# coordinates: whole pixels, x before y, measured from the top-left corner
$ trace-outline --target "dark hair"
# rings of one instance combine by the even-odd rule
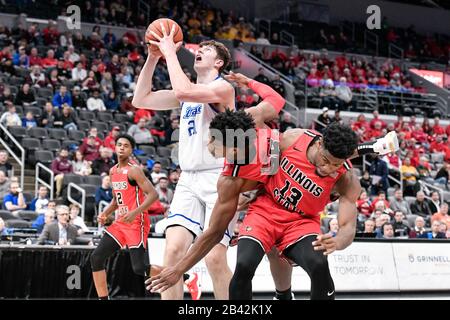
[[[358,143],[358,138],[356,134],[349,126],[334,122],[325,128],[323,135],[323,140],[324,148],[334,157],[341,159],[346,159],[350,157],[354,152],[357,147]]]
[[[210,129],[218,130],[222,135],[213,138],[222,138],[222,142],[225,147],[226,143],[227,130],[236,130],[240,129],[245,132],[248,130],[255,128],[255,124],[254,120],[251,115],[242,110],[238,111],[233,111],[229,109],[226,109],[225,112],[220,113],[214,117],[210,124]],[[234,141],[234,147],[236,147],[237,141]]]
[[[130,143],[133,149],[135,149],[136,145],[135,139],[131,136],[125,133],[121,133],[116,137],[115,142],[117,145],[117,141],[122,138],[127,139]]]
[[[389,222],[384,223],[381,227],[381,232],[384,236],[384,228],[385,226],[389,226],[389,225],[393,227],[393,224]]]
[[[152,165],[159,164],[161,165],[161,162],[159,161],[154,161],[154,164]]]
[[[218,58],[223,61],[223,66],[219,69],[219,73],[221,73],[226,69],[229,64],[231,60],[231,56],[229,51],[227,47],[223,44],[219,42],[212,40],[207,40],[209,41],[204,41],[200,42],[199,47],[201,48],[205,46],[209,46],[214,47],[217,53],[217,58]]]

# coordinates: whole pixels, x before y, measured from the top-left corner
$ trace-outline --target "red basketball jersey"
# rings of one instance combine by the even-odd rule
[[[130,181],[128,177],[128,173],[131,168],[136,165],[130,161],[126,167],[119,168],[119,164],[115,165],[111,170],[111,177],[112,187],[118,207],[118,212],[120,216],[121,216],[135,209],[143,202],[145,197],[143,192],[138,186],[135,181]],[[135,221],[142,219],[141,215],[137,215]]]
[[[322,177],[317,174],[315,166],[311,164],[307,158],[307,150],[315,138],[321,135],[315,131],[307,130],[300,136],[297,141],[281,154],[280,168],[277,173],[269,178],[264,186],[266,190],[278,204],[287,210],[296,212],[302,215],[311,216],[316,216],[330,201],[330,195],[334,186],[340,177],[346,172],[351,169],[351,162],[347,160],[334,174],[326,177]]]
[[[222,175],[226,176],[241,177],[241,178],[265,183],[270,175],[275,173],[278,167],[279,155],[279,131],[265,128],[263,129],[256,129],[257,135],[255,141],[255,146],[256,154],[249,164],[242,165],[229,163],[225,160],[225,163]]]

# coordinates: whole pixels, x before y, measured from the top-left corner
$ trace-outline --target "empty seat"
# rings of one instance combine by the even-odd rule
[[[90,121],[96,119],[96,116],[94,112],[92,111],[85,110],[81,110],[79,113],[79,117],[81,120],[85,120]]]
[[[59,140],[53,139],[45,139],[44,141],[43,139],[42,145],[43,149],[53,151],[59,151],[61,148],[61,143]]]
[[[84,131],[80,130],[70,130],[68,135],[70,139],[78,141],[82,141],[85,137],[86,135]]]
[[[407,217],[406,217],[409,224],[412,228],[415,226],[415,221],[418,216],[419,215],[413,214],[409,214],[411,215],[407,215]]]
[[[32,224],[32,222],[20,219],[11,219],[5,221],[5,225],[9,228],[30,228]]]
[[[53,152],[48,150],[36,150],[34,154],[34,158],[36,163],[41,163],[46,166],[49,167],[52,162],[54,158]]]
[[[410,206],[416,201],[416,197],[407,196],[403,198],[405,199],[405,202],[406,200],[409,205]]]
[[[109,127],[108,124],[101,122],[97,121],[93,121],[92,123],[92,127],[98,128],[96,129],[100,132],[104,132],[109,131]]]
[[[156,147],[143,145],[138,148],[145,153],[143,154],[149,156],[157,154],[156,153],[156,149],[154,148]]]
[[[31,112],[35,117],[41,117],[42,113],[42,109],[38,107],[25,107],[24,111],[26,115],[27,112]]]
[[[27,150],[38,150],[41,148],[41,144],[39,139],[33,138],[23,138],[21,143],[22,147],[26,149]]]
[[[170,159],[166,158],[159,158],[159,162],[161,163],[161,167],[164,168],[169,168],[171,164],[171,163]]]
[[[136,157],[140,163],[146,166],[147,164],[147,160],[150,159],[148,156],[136,156]]]
[[[117,122],[122,123],[130,122],[130,117],[128,115],[120,113],[116,113],[114,116],[114,118]]]
[[[171,156],[171,152],[172,152],[170,148],[166,147],[158,147],[157,152],[158,155],[162,157],[169,157]]]
[[[79,120],[78,119],[77,124],[78,129],[86,132],[90,129],[91,125],[90,125],[89,121],[83,120]]]
[[[33,127],[28,130],[29,135],[32,137],[40,139],[47,139],[48,137],[48,133],[47,129],[38,127]]]
[[[84,183],[83,178],[82,176],[74,174],[64,174],[63,185],[67,185],[70,183],[74,183],[78,185],[80,185]]]
[[[65,129],[51,128],[49,130],[48,128],[49,137],[53,139],[63,140],[67,139],[67,133]]]
[[[37,92],[37,96],[43,98],[49,98],[53,97],[53,93],[52,89],[47,88],[43,87],[45,88],[38,88]]]
[[[17,219],[17,217],[13,215],[10,211],[6,210],[0,210],[0,218],[2,218],[4,220]]]
[[[98,112],[97,115],[97,119],[100,121],[108,122],[113,121],[113,116],[111,112],[104,111],[102,112]]]
[[[19,217],[24,220],[29,221],[34,221],[39,215],[40,214],[34,211],[26,210],[24,210],[19,212]]]
[[[10,126],[12,127],[8,127],[8,129],[10,132],[16,139],[21,140],[26,137],[28,137],[28,133],[26,129],[24,127],[18,126]]]
[[[85,183],[88,184],[92,185],[99,186],[103,183],[102,182],[103,177],[99,175],[88,175],[90,176],[85,176],[84,179]]]

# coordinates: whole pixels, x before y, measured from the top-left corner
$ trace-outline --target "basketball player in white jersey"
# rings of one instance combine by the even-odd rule
[[[196,237],[200,235],[209,222],[209,218],[217,198],[217,182],[224,163],[224,159],[215,159],[207,150],[209,124],[218,112],[223,112],[226,108],[234,109],[235,94],[233,86],[223,79],[220,75],[231,59],[228,49],[221,43],[214,41],[202,42],[195,56],[194,68],[197,74],[197,82],[193,85],[184,73],[177,58],[176,51],[182,44],[173,42],[174,28],[166,31],[162,25],[163,38],[153,33],[157,40],[150,43],[159,47],[161,54],[149,50],[149,55],[139,77],[132,104],[136,107],[157,110],[163,110],[181,108],[179,136],[179,163],[182,171],[169,212],[164,259],[164,266],[173,266],[183,257]],[[226,260],[226,253],[236,218],[233,220],[221,241],[204,259],[213,282],[215,299],[228,299],[228,289],[232,274]],[[166,59],[172,90],[151,91],[153,73],[161,55]],[[183,287],[181,281],[162,294],[162,299],[183,299]]]

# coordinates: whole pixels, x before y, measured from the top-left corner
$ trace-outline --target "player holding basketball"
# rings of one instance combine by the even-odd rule
[[[139,275],[150,276],[148,256],[146,250],[148,233],[150,228],[150,223],[146,209],[159,197],[150,181],[146,177],[141,168],[129,159],[135,147],[135,140],[127,134],[120,134],[116,140],[116,152],[119,163],[110,169],[110,174],[113,192],[113,200],[98,217],[98,222],[103,225],[108,217],[117,210],[120,218],[105,230],[105,234],[91,256],[91,264],[94,282],[99,299],[108,299],[108,293],[105,266],[106,259],[116,251],[126,246],[129,248],[133,271]]]
[[[195,56],[194,68],[197,73],[197,83],[191,83],[184,73],[177,58],[176,52],[182,42],[175,44],[173,40],[175,29],[167,30],[161,25],[162,37],[151,31],[150,32],[158,40],[149,42],[159,48],[159,52],[149,50],[149,55],[138,80],[133,101],[134,107],[158,110],[163,110],[181,108],[179,143],[179,158],[182,171],[171,206],[168,218],[169,222],[166,231],[166,244],[164,258],[164,266],[173,266],[184,256],[195,238],[201,234],[208,220],[217,198],[217,183],[224,160],[214,158],[207,150],[209,124],[216,114],[223,111],[227,108],[234,109],[234,88],[219,75],[226,68],[231,58],[228,49],[221,43],[214,41],[202,42]],[[205,260],[209,272],[213,281],[215,297],[219,299],[228,299],[228,288],[232,273],[226,261],[226,253],[234,225],[233,222],[222,234],[220,243],[213,248]],[[153,72],[162,54],[166,60],[173,90],[151,91]],[[162,294],[162,299],[183,299],[182,281],[179,281],[175,286]]]
[[[219,199],[214,209],[209,228],[197,241],[182,261],[173,268],[163,270],[161,274],[146,281],[148,285],[152,281],[152,291],[164,290],[175,282],[182,272],[193,267],[217,240],[217,234],[223,229],[223,224],[229,220],[236,208],[239,193],[255,187],[254,183],[248,179],[266,183],[266,190],[271,193],[257,198],[256,202],[252,204],[241,228],[241,237],[238,245],[238,261],[230,290],[230,299],[251,299],[251,280],[258,264],[265,252],[268,252],[276,244],[278,249],[295,262],[305,268],[312,280],[312,299],[334,297],[334,288],[330,291],[332,280],[322,253],[318,254],[310,243],[318,236],[315,244],[317,250],[326,249],[327,255],[336,249],[343,249],[351,243],[354,235],[355,213],[352,204],[360,183],[356,183],[351,171],[347,171],[349,163],[345,162],[345,158],[372,152],[383,154],[392,151],[396,147],[396,137],[391,136],[382,138],[375,142],[357,146],[351,131],[346,125],[338,128],[334,125],[323,138],[315,133],[297,128],[286,132],[281,139],[282,169],[268,179],[261,177],[262,163],[260,161],[248,165],[227,165],[218,183]],[[338,238],[331,238],[330,235],[317,235],[321,230],[317,214],[330,201],[331,192],[335,186],[341,196],[339,220],[342,226]],[[253,129],[253,120],[248,118],[245,114],[234,113],[222,114],[213,121],[211,128],[225,131],[225,128]],[[301,170],[287,169],[304,183],[302,187],[320,194],[317,198],[313,193],[313,200],[303,198],[305,205],[300,202],[302,198],[296,190],[301,192],[300,188],[292,187],[291,194],[287,194],[289,187],[286,184],[293,186],[297,183],[280,176],[289,162],[303,162],[303,171],[308,172],[308,177]],[[227,147],[225,141],[216,141],[217,144],[212,148],[217,155],[225,153],[229,163],[247,156],[250,148],[238,150],[235,146]],[[297,205],[303,212],[306,211],[310,216],[302,216],[297,213]],[[340,158],[332,155],[327,148],[337,151]],[[312,210],[303,211],[304,206],[314,208]],[[321,267],[311,267],[318,262],[322,263]],[[322,163],[332,158],[332,164]],[[298,150],[298,145],[302,144],[303,152]],[[273,199],[270,194],[274,194],[277,198]],[[277,183],[286,183],[279,187]],[[302,261],[299,256],[305,254]],[[313,182],[312,177],[319,182]],[[330,144],[330,137],[334,137]],[[282,202],[282,206],[277,201]]]

